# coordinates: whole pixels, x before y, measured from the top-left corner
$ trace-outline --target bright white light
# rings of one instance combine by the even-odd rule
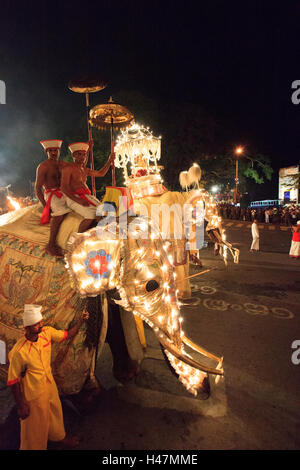
[[[212,186],[211,190],[214,194],[215,193],[219,190],[219,187],[216,185],[215,185],[213,186]]]

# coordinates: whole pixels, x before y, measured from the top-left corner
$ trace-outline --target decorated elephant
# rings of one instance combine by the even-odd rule
[[[127,354],[132,361],[141,362],[146,344],[143,326],[143,320],[154,329],[167,359],[186,388],[195,394],[203,387],[207,387],[207,375],[212,374],[217,378],[223,375],[222,359],[206,351],[185,336],[182,330],[178,299],[190,295],[187,255],[187,229],[180,213],[188,208],[188,230],[192,230],[201,221],[207,221],[206,231],[226,259],[228,248],[237,262],[239,253],[225,239],[214,201],[203,189],[198,188],[188,192],[170,192],[162,185],[156,160],[160,148],[147,132],[128,131],[122,148],[116,146],[117,155],[124,157],[124,172],[127,162],[127,153],[133,152],[133,174],[126,177],[126,188],[108,188],[98,213],[104,215],[107,211],[106,205],[113,205],[114,199],[121,194],[116,205],[118,217],[112,220],[104,217],[98,226],[82,234],[77,233],[82,217],[74,213],[68,213],[60,227],[56,242],[63,250],[67,250],[66,261],[57,259],[44,252],[49,238],[49,226],[39,224],[43,206],[39,204],[12,212],[0,217],[0,339],[5,346],[7,354],[22,334],[22,313],[25,302],[43,305],[44,323],[60,329],[68,329],[81,313],[87,309],[90,313],[90,319],[71,343],[53,346],[53,372],[61,394],[76,394],[85,388],[92,388],[95,384],[95,363],[106,337],[111,338],[110,343],[114,357]],[[153,219],[151,211],[154,205],[163,206],[176,206],[170,217],[171,236],[164,234],[164,217],[163,212]],[[121,351],[114,347],[114,343],[118,343],[114,333],[118,329],[123,329],[125,347]],[[194,359],[184,349],[191,349],[211,360],[211,365]],[[115,319],[120,314],[120,322],[110,330],[108,318]],[[184,238],[175,236],[176,226],[184,229]],[[7,372],[7,363],[0,367],[3,377]],[[132,146],[132,139],[127,140],[129,133],[138,147]],[[151,227],[151,233],[145,233],[144,226]],[[151,157],[154,162],[154,168],[148,164]],[[117,305],[121,309],[113,309],[112,305]],[[128,214],[135,216],[127,221]]]
[[[97,228],[80,235],[73,237],[69,245],[68,266],[75,289],[84,297],[96,295],[100,292],[116,290],[113,300],[125,310],[130,312],[150,325],[156,334],[166,358],[181,381],[190,392],[196,395],[199,389],[209,391],[208,373],[214,375],[217,381],[223,374],[222,359],[204,349],[186,337],[182,329],[178,299],[182,300],[190,295],[188,251],[195,246],[196,229],[198,225],[204,239],[204,229],[215,245],[215,254],[221,254],[226,264],[230,252],[236,264],[239,259],[239,250],[233,247],[226,239],[214,199],[206,190],[199,188],[184,192],[174,192],[165,190],[154,195],[145,195],[134,198],[134,212],[137,216],[128,220],[127,215],[131,205],[127,203],[125,219],[119,204],[118,217],[106,217]],[[122,188],[109,188],[103,201],[104,205],[110,201]],[[206,359],[202,362],[194,360],[191,355],[192,349]],[[195,178],[189,177],[189,183],[194,182],[199,175],[198,170],[194,165],[192,174]],[[191,349],[190,353],[185,352],[186,348]],[[144,183],[149,184],[145,176]]]
[[[44,250],[49,234],[49,228],[39,224],[42,208],[39,204],[4,215],[0,220],[0,339],[6,344],[7,354],[22,334],[22,311],[25,303],[42,304],[45,323],[61,329],[68,328],[88,306],[88,298],[109,291],[109,298],[121,307],[122,322],[126,340],[126,327],[136,339],[131,342],[130,357],[141,362],[143,355],[142,346],[146,346],[143,334],[142,321],[146,321],[154,330],[167,355],[168,359],[187,388],[196,393],[208,373],[222,375],[221,359],[208,353],[214,364],[210,367],[199,364],[184,353],[185,344],[208,356],[206,352],[185,337],[181,329],[178,303],[176,274],[171,260],[177,256],[161,237],[159,229],[154,229],[150,238],[135,239],[131,232],[134,226],[138,233],[147,221],[142,217],[133,218],[130,222],[129,238],[112,238],[113,227],[117,235],[119,228],[117,220],[105,229],[100,226],[82,234],[76,233],[82,218],[70,212],[62,224],[57,241],[63,249],[67,249],[68,272],[64,261],[49,256]],[[97,313],[94,317],[94,324],[83,327],[71,344],[57,345],[53,348],[53,371],[61,394],[76,394],[94,381],[96,353],[100,354],[107,333],[108,313],[106,296],[102,294],[102,323],[96,327]],[[2,376],[7,374],[7,364],[1,366]],[[84,245],[92,247],[85,255],[82,249]],[[96,338],[88,334],[98,329],[99,333]],[[80,277],[83,269],[86,277],[83,282]],[[71,272],[72,284],[69,277]]]
[[[222,359],[205,350],[186,337],[182,329],[180,313],[176,275],[173,262],[175,254],[162,237],[160,229],[148,218],[139,216],[129,220],[127,226],[121,226],[118,219],[111,217],[107,217],[100,222],[98,226],[82,234],[74,234],[69,240],[66,266],[70,273],[72,286],[83,297],[91,297],[107,291],[111,293],[113,301],[127,311],[131,312],[149,325],[154,331],[161,345],[168,360],[184,386],[192,393],[196,395],[199,389],[207,388],[207,375],[212,374],[218,378],[223,375]],[[211,365],[195,359],[185,351],[188,348],[211,360]]]

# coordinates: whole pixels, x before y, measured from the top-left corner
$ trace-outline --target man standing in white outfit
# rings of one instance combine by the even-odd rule
[[[265,223],[269,223],[269,209],[266,209],[265,212]]]
[[[252,242],[250,250],[251,252],[258,251],[259,251],[259,231],[257,221],[257,219],[254,219],[251,227],[252,237]]]

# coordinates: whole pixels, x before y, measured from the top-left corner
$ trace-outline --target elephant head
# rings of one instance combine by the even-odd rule
[[[66,257],[67,267],[70,273],[72,282],[76,290],[84,297],[97,295],[101,292],[116,289],[119,294],[118,299],[114,301],[149,324],[153,329],[179,379],[190,392],[197,395],[197,391],[201,389],[204,378],[209,374],[215,375],[216,379],[223,375],[222,359],[206,351],[195,344],[184,335],[177,296],[176,277],[173,264],[173,257],[167,242],[161,238],[159,230],[155,228],[150,220],[144,217],[136,217],[124,228],[115,219],[81,234],[74,234],[70,240]],[[212,361],[214,365],[210,366],[195,359],[184,350],[188,347]]]

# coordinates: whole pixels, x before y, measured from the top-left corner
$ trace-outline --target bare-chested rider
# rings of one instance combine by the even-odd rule
[[[86,182],[88,176],[102,177],[106,174],[114,157],[112,153],[104,166],[104,167],[99,170],[93,170],[86,167],[88,155],[89,144],[84,142],[79,142],[68,145],[74,161],[62,169],[62,173],[61,188],[66,197],[66,201],[68,208],[84,217],[79,227],[78,232],[83,232],[90,228],[96,217],[96,209],[101,203],[96,197],[92,196]]]
[[[60,149],[62,144],[61,140],[49,139],[51,140],[44,140],[40,142],[44,149],[48,159],[39,165],[37,169],[36,176],[35,189],[36,195],[44,208],[41,220],[41,224],[49,223],[51,214],[50,233],[49,241],[45,248],[46,253],[59,258],[64,257],[61,249],[57,244],[56,239],[59,228],[66,214],[72,211],[67,205],[65,196],[60,189],[60,180],[61,176],[60,171],[64,165],[68,165],[68,162],[59,162]]]

